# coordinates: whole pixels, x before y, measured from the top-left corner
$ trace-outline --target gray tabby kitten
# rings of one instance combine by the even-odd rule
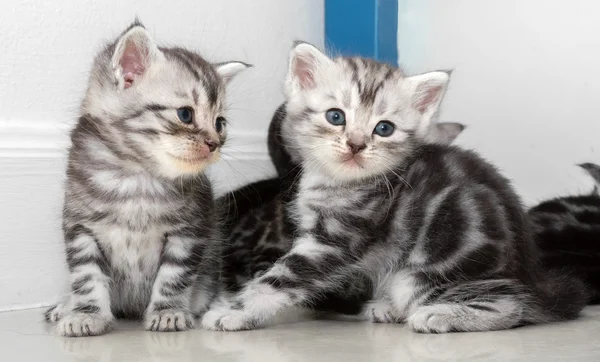
[[[295,151],[286,147],[288,142],[282,137],[281,130],[282,124],[287,121],[285,104],[277,109],[271,121],[268,137],[269,152],[273,163],[278,173],[277,177],[254,182],[221,196],[216,202],[223,210],[223,236],[226,240],[223,257],[223,279],[226,291],[238,291],[249,280],[263,273],[271,267],[276,260],[290,250],[293,228],[288,205],[295,186],[294,182],[297,176],[298,165],[291,159]],[[463,124],[448,122],[435,123],[428,133],[428,142],[433,143],[450,144],[465,128]]]
[[[361,58],[330,58],[311,45],[299,44],[292,50],[285,87],[289,120],[282,130],[291,150],[297,150],[302,167],[297,192],[292,201],[293,218],[296,226],[292,248],[261,276],[248,283],[229,305],[207,311],[201,322],[205,329],[230,331],[259,328],[271,322],[279,315],[300,307],[316,308],[333,293],[355,295],[358,287],[371,297],[362,307],[360,314],[371,322],[406,323],[413,331],[429,333],[499,330],[529,324],[576,318],[586,301],[581,282],[567,276],[543,272],[538,265],[538,253],[530,232],[529,220],[509,182],[492,166],[476,154],[453,146],[425,144],[426,134],[438,110],[449,80],[448,72],[436,72],[406,77],[394,67]]]
[[[195,316],[204,312],[216,293],[219,248],[211,185],[201,170],[219,158],[220,148],[225,140],[225,82],[248,65],[238,61],[212,66],[199,55],[184,49],[158,47],[143,26],[137,20],[114,42],[108,45],[96,56],[77,125],[71,135],[63,220],[67,260],[70,272],[71,292],[65,300],[47,311],[46,320],[57,323],[58,334],[71,337],[103,334],[110,329],[116,317],[144,319],[145,329],[155,331],[178,331],[192,328]]]

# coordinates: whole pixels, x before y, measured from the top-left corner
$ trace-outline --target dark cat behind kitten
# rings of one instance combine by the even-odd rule
[[[590,163],[579,164],[594,180],[596,184],[592,192],[588,194],[559,197],[542,202],[528,210],[532,220],[535,240],[542,253],[541,261],[544,268],[557,271],[566,270],[572,271],[586,283],[590,294],[590,304],[600,304],[600,196],[598,187],[600,186],[600,166]]]

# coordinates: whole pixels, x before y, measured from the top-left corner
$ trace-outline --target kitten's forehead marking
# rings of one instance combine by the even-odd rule
[[[359,98],[362,106],[369,107],[373,105],[377,96],[388,80],[392,79],[394,75],[398,70],[390,65],[373,61],[366,60],[362,58],[342,58],[342,62],[345,63],[350,74],[353,85],[358,91]]]
[[[198,55],[182,48],[160,48],[169,60],[175,62],[192,75],[195,81],[202,84],[203,91],[206,95],[209,103],[212,107],[216,106],[218,101],[220,90],[222,83],[216,72],[208,62]],[[192,92],[192,97],[197,106],[199,102],[199,95],[195,88]],[[194,95],[194,90],[197,93]]]
[[[191,55],[186,50],[179,48],[165,48],[161,49],[167,56],[169,60],[176,62],[188,71],[193,76],[196,81],[200,81],[200,75],[198,71],[198,67],[193,64]]]
[[[194,88],[192,91],[192,97],[195,105],[198,106],[199,104],[199,98],[198,91]]]

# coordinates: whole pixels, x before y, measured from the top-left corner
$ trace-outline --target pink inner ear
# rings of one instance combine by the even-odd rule
[[[435,86],[422,91],[422,92],[416,101],[414,106],[421,114],[425,112],[427,108],[434,104],[437,100],[443,87],[439,86]]]
[[[119,62],[122,68],[122,72],[125,84],[124,87],[127,88],[131,87],[135,80],[137,78],[144,73],[145,69],[144,62],[144,56],[141,50],[132,42],[128,42],[123,53]]]
[[[305,89],[312,88],[316,87],[314,76],[311,72],[311,66],[312,64],[308,61],[299,57],[295,59],[294,69],[294,73],[298,79],[301,87]]]

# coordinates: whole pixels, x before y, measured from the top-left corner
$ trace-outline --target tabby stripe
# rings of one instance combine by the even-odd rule
[[[83,313],[88,314],[98,314],[100,311],[100,307],[97,306],[92,304],[86,304],[78,303],[72,310],[75,312]]]

